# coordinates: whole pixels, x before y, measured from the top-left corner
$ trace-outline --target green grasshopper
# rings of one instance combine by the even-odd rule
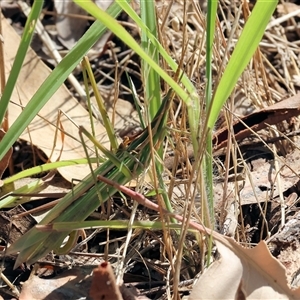
[[[57,222],[83,221],[103,203],[109,199],[117,190],[115,186],[109,186],[103,182],[95,182],[94,178],[98,175],[104,176],[113,181],[123,185],[140,175],[150,163],[150,142],[148,130],[146,129],[138,136],[116,152],[114,160],[109,159],[87,176],[54,207],[49,212],[38,225],[45,225]],[[15,263],[15,268],[25,261],[30,265],[53,250],[59,249],[65,238],[70,232],[42,232],[34,227],[24,235],[7,249],[7,254],[13,254],[20,251]],[[164,140],[166,133],[166,124],[168,112],[170,106],[172,93],[170,90],[162,101],[162,105],[151,123],[153,145],[155,148],[159,147]]]

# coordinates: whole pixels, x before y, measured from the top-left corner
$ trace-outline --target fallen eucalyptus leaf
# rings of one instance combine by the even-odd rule
[[[224,241],[216,240],[216,244],[221,257],[216,261],[201,275],[188,300],[215,299],[236,299],[236,296],[241,290],[247,299],[300,299],[300,289],[292,290],[288,287],[285,272],[284,266],[271,255],[265,242],[261,241],[256,247],[249,249],[244,248],[238,244],[231,238],[224,237]]]

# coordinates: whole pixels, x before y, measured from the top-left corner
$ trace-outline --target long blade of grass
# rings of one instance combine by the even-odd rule
[[[213,0],[209,0],[208,2],[207,13],[207,19],[206,40],[206,77],[207,81],[206,88],[206,103],[207,107],[209,107],[211,103],[212,93],[212,56],[213,50],[212,52],[214,37],[216,22],[216,20],[218,1]]]
[[[150,118],[153,119],[161,103],[160,86],[160,78],[157,72],[152,69],[145,60],[142,60],[142,71],[145,90],[144,92],[146,101],[149,101],[149,108]],[[149,29],[153,36],[157,39],[157,29],[155,7],[155,2],[153,0],[149,1],[141,1],[141,18],[143,22]],[[141,46],[144,51],[153,59],[156,64],[159,64],[159,59],[158,50],[156,46],[149,40],[146,31],[142,30],[141,42]]]
[[[14,193],[28,193],[35,192],[35,193],[39,191],[43,188],[45,182],[41,179],[38,179],[17,189],[14,189]],[[19,196],[15,196],[7,194],[9,195],[2,197],[1,196],[0,205],[0,209],[4,208],[8,208],[16,206],[22,203],[19,201],[20,197]]]
[[[49,231],[70,232],[70,230],[89,229],[103,228],[104,229],[106,228],[114,230],[124,230],[128,229],[128,225],[129,221],[127,220],[109,220],[105,221],[99,220],[93,220],[95,221],[72,222],[56,222],[52,224],[46,225],[37,225],[37,229],[45,232]],[[135,221],[131,224],[133,229],[154,230],[161,230],[166,227],[169,229],[181,230],[181,225],[172,223],[166,224],[159,221]]]
[[[104,101],[101,96],[98,87],[91,67],[87,57],[84,57],[82,64],[86,69],[90,82],[92,86],[95,97],[103,122],[103,124],[105,128],[110,141],[112,151],[115,153],[118,147],[118,142],[114,132],[113,126],[108,116],[104,103]]]
[[[3,179],[3,184],[5,185],[26,177],[30,177],[34,175],[52,170],[63,167],[75,165],[82,165],[80,164],[86,165],[88,162],[88,160],[92,163],[98,163],[102,161],[102,162],[105,160],[98,158],[92,157],[88,159],[85,158],[79,159],[65,160],[56,162],[48,163],[38,166],[27,169],[20,172],[12,176],[5,179]]]
[[[238,79],[246,67],[258,46],[261,40],[267,25],[277,5],[278,1],[274,0],[258,0],[255,5],[253,10],[249,18],[246,23],[244,28],[226,68],[215,93],[211,106],[210,113],[208,119],[208,128],[212,130],[222,107],[230,95]]]
[[[157,38],[152,34],[150,30],[134,10],[129,4],[128,2],[125,2],[121,0],[116,0],[117,4],[118,2],[121,8],[130,16],[137,25],[140,28],[146,33],[147,37],[156,48],[158,52],[166,61],[170,67],[175,73],[178,69],[178,65],[167,52],[159,42]],[[179,76],[180,80],[190,95],[194,96],[195,97],[197,96],[197,92],[195,87],[188,77],[184,72],[183,74],[179,74]],[[187,106],[189,103],[186,102]]]
[[[151,0],[152,1],[141,1],[141,19],[143,24],[145,24],[148,30],[142,30],[141,46],[144,51],[152,58],[157,65],[159,65],[159,53],[155,43],[154,45],[148,37],[147,31],[151,31],[150,32],[157,41],[158,29],[156,19],[155,5],[155,1]],[[152,120],[158,110],[161,103],[160,89],[161,85],[159,74],[149,65],[146,61],[142,60],[143,83],[145,88],[145,92],[144,92],[146,103],[148,102],[150,120]],[[172,206],[167,193],[165,185],[163,176],[162,175],[164,170],[163,159],[163,149],[164,148],[160,147],[157,152],[159,156],[159,160],[155,159],[155,168],[156,172],[155,176],[158,179],[159,189],[155,182],[155,188],[163,191],[162,195],[165,205],[169,211],[172,211]]]
[[[207,81],[206,88],[206,107],[209,108],[211,104],[212,92],[212,52],[214,37],[215,30],[218,1],[212,0],[208,0],[207,21],[206,47],[206,77]],[[202,220],[209,220],[207,225],[205,221],[205,226],[209,227],[214,226],[214,212],[213,189],[213,172],[212,165],[213,167],[212,158],[212,132],[210,129],[207,134],[206,143],[205,168],[206,172],[205,173],[206,189],[208,206],[209,210],[209,216],[203,216]]]
[[[85,56],[81,63],[82,69],[83,80],[85,89],[87,106],[89,115],[89,119],[91,127],[91,133],[94,138],[96,135],[95,124],[93,114],[93,106],[91,102],[91,99],[89,89],[89,83],[87,71],[85,67],[85,61],[84,63],[85,58]],[[94,152],[96,157],[98,157],[99,156],[97,147],[94,147]],[[99,166],[99,164],[96,165]]]
[[[0,161],[8,150],[19,137],[40,110],[47,102],[64,82],[68,76],[74,69],[78,65],[80,61],[87,52],[105,32],[106,28],[103,24],[96,20],[84,35],[67,55],[63,59],[51,73],[29,102],[15,122],[12,125],[0,143]],[[121,11],[121,9],[117,3],[113,3],[107,10],[107,14],[112,18],[117,16]]]
[[[0,102],[0,124],[2,124],[4,116],[6,111],[14,88],[19,74],[23,64],[26,54],[31,42],[34,33],[35,25],[38,19],[43,6],[44,1],[38,0],[33,2],[32,8],[30,13],[27,19],[24,30],[18,50],[9,76],[2,96]],[[5,155],[6,151],[2,154]],[[0,154],[0,159],[2,158]]]

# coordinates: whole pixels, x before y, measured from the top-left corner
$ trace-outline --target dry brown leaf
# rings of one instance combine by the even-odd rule
[[[267,127],[269,125],[273,125],[283,121],[291,118],[300,114],[300,94],[296,94],[295,96],[290,97],[263,109],[254,112],[234,122],[232,126],[236,141],[241,140],[250,135],[253,131],[257,132],[262,129]],[[227,126],[221,128],[214,134],[213,139],[214,150],[218,150],[227,146],[227,141],[229,134]]]
[[[239,193],[241,200],[241,204],[244,205],[251,204],[268,200],[274,199],[280,195],[276,181],[278,175],[275,169],[273,161],[267,161],[261,158],[252,162],[253,166],[253,170],[246,176],[245,180],[240,182],[240,183],[237,187],[234,182],[228,182],[227,199],[230,203],[235,200],[236,195]],[[296,148],[293,152],[284,157],[280,157],[280,170],[281,186],[283,193],[292,187],[297,185],[299,181],[300,167],[300,150]],[[214,189],[214,196],[217,203],[222,200],[224,189],[224,183],[216,183]],[[236,186],[239,190],[236,191]]]
[[[45,152],[48,157],[51,155],[55,139],[55,125],[57,121],[59,110],[63,111],[77,124],[83,126],[88,130],[90,129],[89,117],[87,112],[70,94],[64,85],[58,89],[58,90],[46,105],[42,109],[38,114],[42,117],[37,116],[31,123],[29,127],[29,131],[25,131],[21,136],[22,139],[31,142]],[[12,124],[21,113],[21,109],[19,105],[25,106],[45,79],[50,73],[50,69],[41,61],[31,49],[29,49],[18,81],[17,86],[13,93],[9,107],[9,123]],[[85,154],[82,146],[79,141],[78,129],[67,117],[62,116],[61,121],[64,129],[69,135],[65,135],[63,146],[59,133],[53,153],[51,157],[51,161],[56,161],[61,154],[61,160],[84,158]],[[6,74],[9,74],[20,40],[20,38],[4,18],[2,18],[2,23],[4,40],[5,62],[5,66]],[[87,165],[76,166],[60,168],[59,171],[66,179],[70,181],[75,178],[80,180],[91,171]],[[97,139],[108,148],[109,146],[108,139],[104,128],[99,121],[94,120]],[[92,146],[91,142],[85,139],[88,146]],[[93,156],[92,150],[88,152]]]
[[[262,241],[255,247],[251,249],[246,249],[239,245],[232,238],[221,238],[218,234],[219,238],[215,241],[220,255],[220,259],[214,262],[201,276],[190,295],[189,300],[212,299],[237,299],[236,297],[241,290],[247,299],[300,299],[300,289],[292,290],[288,287],[286,279],[285,270],[282,264],[277,261],[270,253],[264,241]]]
[[[80,18],[80,16],[87,16],[86,12],[72,1],[67,1],[55,0],[54,4],[57,14],[56,23],[56,27],[59,41],[68,49],[71,49],[80,38],[86,29],[87,23],[87,19],[83,18]],[[73,15],[78,15],[77,17]]]
[[[29,279],[23,285],[19,300],[39,300],[43,299],[52,300],[67,300],[86,299],[91,283],[91,276],[92,266],[82,266],[80,267],[76,267],[69,270],[64,271],[59,275],[52,278],[40,278],[35,275],[31,275]]]
[[[59,41],[68,49],[71,49],[75,44],[81,37],[86,29],[88,22],[86,18],[81,18],[81,16],[87,16],[86,10],[85,11],[72,1],[67,1],[55,0],[54,3],[57,14],[56,23],[56,27]],[[97,5],[104,10],[108,8],[113,1],[96,1]],[[107,35],[104,36],[106,37],[102,38],[103,42],[106,42],[107,38]]]

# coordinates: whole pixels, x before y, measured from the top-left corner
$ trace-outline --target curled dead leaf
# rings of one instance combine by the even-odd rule
[[[256,132],[270,125],[274,125],[278,123],[291,118],[300,114],[300,94],[296,94],[296,95],[288,98],[268,107],[252,113],[244,117],[239,120],[234,122],[232,126],[236,141],[241,140],[250,135],[253,131]],[[226,147],[229,134],[228,127],[223,127],[214,134],[213,140],[214,150],[217,150]]]
[[[52,300],[64,300],[71,299],[73,300],[86,299],[89,289],[91,285],[91,273],[92,267],[88,265],[85,266],[75,267],[71,268],[73,269],[66,270],[62,272],[58,275],[53,277],[47,278],[42,278],[32,273],[27,281],[23,285],[19,300],[39,300],[43,299]],[[38,272],[40,268],[44,268],[43,266],[35,265],[33,271],[36,270]]]
[[[261,241],[257,246],[251,249],[244,248],[238,244],[231,238],[223,237],[222,240],[216,240],[216,244],[221,257],[210,266],[201,276],[190,295],[189,300],[212,299],[243,299],[243,293],[247,299],[300,299],[300,289],[292,290],[288,287],[285,273],[285,269],[282,264],[277,261],[270,253],[265,242]]]

